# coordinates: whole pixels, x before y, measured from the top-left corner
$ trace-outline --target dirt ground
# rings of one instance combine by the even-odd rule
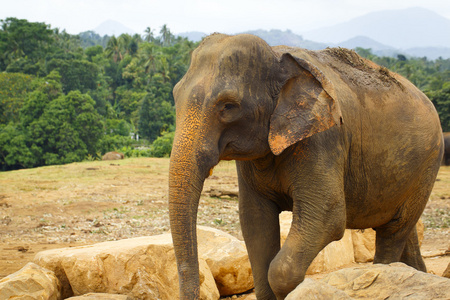
[[[0,173],[0,279],[18,270],[33,259],[37,252],[54,248],[71,247],[100,242],[164,233],[169,230],[167,198],[168,174],[168,159],[145,158],[134,158],[117,161],[100,161],[77,163]],[[422,252],[429,272],[441,276],[450,261],[450,167],[442,166],[429,202],[422,218],[426,228],[422,248]],[[199,207],[198,224],[215,227],[242,239],[238,217],[238,200],[232,194],[237,191],[237,182],[234,162],[222,162],[216,167],[212,176],[206,180]],[[211,190],[229,191],[232,196],[214,197],[210,195]]]

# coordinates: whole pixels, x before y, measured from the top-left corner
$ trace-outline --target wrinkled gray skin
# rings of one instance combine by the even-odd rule
[[[444,139],[444,149],[443,164],[448,165],[450,165],[450,132],[445,132],[443,133]]]
[[[406,79],[374,64],[345,49],[329,49],[315,52],[296,48],[270,47],[259,38],[249,35],[230,36],[215,34],[205,39],[193,54],[191,65],[187,73],[174,89],[177,115],[177,126],[170,164],[169,187],[169,204],[171,228],[179,272],[181,299],[195,299],[199,298],[199,282],[196,227],[197,208],[204,181],[211,169],[221,160],[237,160],[240,220],[253,272],[257,299],[282,299],[303,280],[308,267],[319,251],[329,243],[342,238],[345,228],[361,229],[373,227],[376,231],[376,248],[375,263],[403,262],[420,270],[426,270],[420,253],[415,225],[423,211],[437,175],[443,153],[443,137],[437,113],[429,100]],[[279,213],[284,210],[293,211],[293,223],[285,243],[280,250]]]

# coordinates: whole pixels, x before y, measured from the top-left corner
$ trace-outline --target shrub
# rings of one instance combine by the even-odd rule
[[[165,132],[153,142],[150,149],[151,149],[151,156],[156,157],[169,157],[172,149],[172,146],[174,138],[174,132]]]

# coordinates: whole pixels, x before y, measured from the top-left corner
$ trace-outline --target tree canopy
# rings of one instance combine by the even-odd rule
[[[35,23],[13,18],[0,21],[0,170],[8,170],[54,164],[58,164],[98,158],[107,151],[129,149],[139,146],[149,149],[145,155],[169,155],[172,136],[175,117],[172,89],[187,70],[191,53],[196,45],[186,39],[174,36],[166,25],[162,26],[159,37],[148,27],[143,36],[123,34],[119,36],[101,36],[91,31],[75,35],[71,35],[42,23]]]

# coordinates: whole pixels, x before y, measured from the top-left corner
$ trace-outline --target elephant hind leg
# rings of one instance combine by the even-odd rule
[[[416,224],[425,207],[431,193],[439,168],[439,164],[437,163],[422,172],[421,176],[417,176],[417,181],[411,184],[416,188],[409,190],[409,195],[405,195],[405,200],[403,206],[399,209],[397,214],[391,221],[386,224],[374,229],[376,230],[376,250],[374,263],[383,263],[388,264],[394,262],[403,262],[408,265],[422,271],[426,271],[426,266],[421,256],[416,226]]]
[[[376,228],[376,251],[374,261],[376,263],[389,264],[395,262],[402,262],[418,270],[426,272],[426,267],[421,255],[420,250],[416,227],[414,225],[413,228],[408,231],[402,230],[395,232],[390,231],[389,228]]]
[[[397,215],[392,220],[386,224],[376,228],[376,249],[374,263],[380,263],[387,264],[395,262],[402,262],[421,271],[425,271],[426,267],[421,256],[417,232],[416,224],[427,202],[422,199],[428,199],[429,191],[422,190],[422,193],[414,193],[412,199],[398,211]]]
[[[421,271],[426,272],[426,267],[420,252],[420,249],[416,227],[414,227],[407,239],[406,244],[402,253],[401,261],[408,265],[413,267]]]

